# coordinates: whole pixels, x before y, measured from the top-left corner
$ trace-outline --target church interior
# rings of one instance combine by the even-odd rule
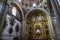
[[[60,40],[60,0],[0,0],[0,40]]]

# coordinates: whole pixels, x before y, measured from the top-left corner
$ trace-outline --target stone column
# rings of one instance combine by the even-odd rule
[[[47,17],[49,28],[51,40],[54,40],[54,36],[55,36],[53,27],[51,17],[49,14]]]
[[[57,35],[57,37],[60,37],[60,36],[59,29],[60,31],[59,26],[59,22],[60,24],[59,19],[59,12],[57,8],[57,6],[55,2],[55,0],[50,0],[52,5],[53,10],[56,17],[56,28],[55,26],[56,30],[55,28]]]
[[[8,6],[5,6],[7,7],[3,9],[5,10],[3,13],[2,20],[0,26],[0,40],[1,40],[1,35],[3,28],[5,20],[6,13],[7,9]]]
[[[26,21],[27,20],[23,19],[22,31],[22,40],[27,40],[27,36],[26,25]]]

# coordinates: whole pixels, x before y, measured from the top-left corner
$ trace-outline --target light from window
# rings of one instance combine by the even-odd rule
[[[35,7],[36,7],[36,3],[33,3],[32,6]]]
[[[58,4],[60,5],[60,0],[58,0]]]
[[[21,2],[21,0],[18,1]]]
[[[13,7],[12,9],[12,13],[15,17],[16,15],[16,11],[17,13],[16,7]]]
[[[1,11],[3,6],[0,4],[0,13]]]

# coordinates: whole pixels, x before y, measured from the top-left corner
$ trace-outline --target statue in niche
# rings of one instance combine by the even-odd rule
[[[39,25],[37,25],[35,31],[36,34],[41,34],[41,30]]]
[[[36,29],[36,33],[41,33],[40,29]]]

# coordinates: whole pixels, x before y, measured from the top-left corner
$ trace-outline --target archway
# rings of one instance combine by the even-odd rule
[[[42,10],[39,9],[35,9],[31,11],[27,14],[26,18],[27,20],[27,24],[28,36],[28,40],[51,40],[50,29],[49,25],[47,24],[49,24],[48,21],[47,16],[48,14]]]
[[[9,40],[7,39],[12,40],[21,40],[22,34],[22,30],[23,20],[24,18],[23,11],[20,5],[15,2],[16,3],[11,3],[8,5],[6,10],[4,14],[5,14],[4,17],[3,21],[4,20],[2,27],[1,25],[2,29],[2,40]]]

